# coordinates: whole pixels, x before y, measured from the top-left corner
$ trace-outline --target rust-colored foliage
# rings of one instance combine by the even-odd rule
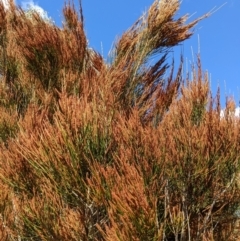
[[[148,11],[116,42],[110,57],[110,62],[106,63],[102,56],[87,46],[81,3],[79,14],[71,2],[66,3],[63,12],[65,20],[61,29],[35,13],[28,14],[17,7],[10,0],[8,11],[0,2],[0,200],[0,240],[66,240],[147,241],[234,240],[236,233],[236,211],[239,207],[239,189],[240,127],[239,119],[232,114],[236,106],[231,99],[227,101],[224,116],[221,112],[219,93],[214,99],[209,89],[208,75],[202,71],[200,57],[191,72],[192,79],[182,77],[182,61],[175,75],[174,62],[171,66],[165,61],[172,47],[189,38],[192,34],[191,30],[203,17],[187,24],[187,15],[175,20],[175,14],[180,5],[178,0],[155,1]],[[155,57],[152,66],[149,60]]]

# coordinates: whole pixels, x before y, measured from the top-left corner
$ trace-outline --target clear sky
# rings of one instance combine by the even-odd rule
[[[195,34],[191,39],[186,41],[174,52],[170,58],[174,57],[179,58],[179,54],[182,49],[184,58],[189,67],[193,59],[196,61],[196,55],[200,45],[200,50],[203,68],[211,74],[211,88],[214,94],[218,86],[220,86],[222,95],[221,102],[224,106],[225,95],[230,95],[234,97],[238,105],[240,98],[240,29],[239,25],[240,21],[240,0],[210,0],[206,1],[200,0],[182,0],[181,6],[177,16],[181,16],[188,13],[193,16],[189,19],[192,20],[210,11],[215,7],[217,8],[226,4],[208,18],[200,22],[195,28]],[[153,0],[82,0],[85,19],[85,27],[90,46],[100,52],[106,57],[112,45],[113,41],[132,25],[137,18],[153,3]],[[64,5],[64,0],[42,0],[26,1],[16,0],[17,5],[27,6],[27,4],[38,6],[45,10],[58,26],[61,26],[62,16],[62,8]],[[74,1],[78,7],[78,0],[74,0]]]

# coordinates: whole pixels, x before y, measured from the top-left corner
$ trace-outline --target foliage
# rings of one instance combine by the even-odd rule
[[[0,112],[0,240],[115,240],[147,241],[234,240],[236,217],[235,213],[240,204],[238,183],[240,150],[240,130],[239,119],[232,114],[235,105],[231,99],[227,101],[225,114],[221,117],[220,95],[213,97],[210,92],[208,75],[202,71],[200,57],[192,70],[192,79],[182,77],[182,61],[176,73],[174,66],[167,63],[167,57],[172,48],[192,36],[191,29],[208,14],[188,24],[186,15],[175,20],[175,15],[181,4],[176,0],[155,1],[148,11],[117,41],[111,55],[110,63],[104,62],[102,56],[87,46],[81,4],[79,14],[69,1],[63,10],[65,20],[62,29],[43,19],[35,12],[27,13],[16,7],[11,0],[7,11],[0,2]],[[152,66],[149,60],[154,58]]]

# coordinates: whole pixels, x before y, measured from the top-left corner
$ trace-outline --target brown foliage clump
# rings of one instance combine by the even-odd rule
[[[114,241],[119,240],[147,241],[234,240],[236,215],[239,205],[239,189],[240,127],[239,119],[232,114],[236,104],[231,100],[227,101],[224,115],[221,114],[220,95],[213,97],[210,92],[208,75],[202,71],[200,59],[192,69],[191,78],[182,76],[182,60],[175,75],[174,62],[170,67],[166,60],[168,54],[171,49],[192,35],[191,29],[207,15],[190,23],[186,23],[187,16],[175,19],[175,14],[180,5],[178,0],[160,0],[153,3],[148,12],[139,19],[116,43],[112,51],[110,62],[106,63],[101,55],[88,47],[85,33],[81,3],[79,14],[72,3],[66,4],[63,10],[65,21],[61,29],[35,13],[28,14],[10,2],[8,11],[0,2],[0,201],[0,240],[99,240]],[[155,57],[152,66],[149,60]]]

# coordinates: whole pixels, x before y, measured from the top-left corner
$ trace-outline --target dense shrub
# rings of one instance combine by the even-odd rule
[[[239,119],[232,114],[235,105],[232,100],[227,101],[225,114],[221,116],[220,96],[213,97],[209,88],[208,74],[202,72],[200,58],[192,69],[191,78],[182,76],[182,61],[177,71],[165,61],[171,48],[192,36],[191,28],[206,16],[186,24],[187,16],[175,19],[175,14],[179,7],[179,1],[175,0],[155,1],[148,11],[116,42],[111,54],[111,61],[106,63],[101,55],[88,47],[84,29],[82,7],[78,14],[72,4],[66,4],[63,10],[65,21],[61,29],[43,18],[36,12],[26,13],[17,7],[11,1],[8,11],[0,3],[0,97],[0,236],[1,240],[106,240],[110,241],[123,240],[143,241],[228,240],[234,240],[235,223],[237,218],[235,214],[240,204],[238,180],[240,151],[240,130]],[[155,60],[152,66],[149,60],[152,56]]]

